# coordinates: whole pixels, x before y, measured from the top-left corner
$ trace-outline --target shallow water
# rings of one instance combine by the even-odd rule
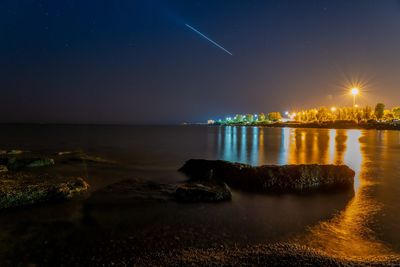
[[[29,252],[35,250],[41,252],[41,244],[31,243],[32,239],[50,242],[51,247],[44,245],[48,255],[57,254],[53,236],[55,231],[59,243],[86,244],[85,239],[106,235],[115,239],[127,237],[137,238],[144,241],[150,249],[157,250],[156,243],[180,247],[203,247],[292,241],[322,250],[332,255],[351,257],[400,253],[400,131],[304,129],[240,127],[170,126],[0,126],[0,149],[20,149],[45,153],[76,150],[120,162],[117,166],[105,167],[82,164],[69,168],[59,168],[63,173],[85,176],[90,183],[92,192],[117,181],[136,177],[163,182],[175,182],[186,178],[176,171],[188,158],[220,159],[257,165],[272,164],[327,163],[346,164],[357,172],[354,193],[316,194],[308,196],[289,195],[267,195],[249,194],[233,191],[233,201],[219,204],[192,204],[164,203],[85,208],[84,199],[5,212],[0,213],[0,251],[5,254],[12,252],[13,256],[32,257]]]

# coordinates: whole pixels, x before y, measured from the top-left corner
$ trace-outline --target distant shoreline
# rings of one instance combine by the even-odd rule
[[[310,123],[302,123],[288,122],[284,123],[280,122],[274,123],[260,123],[242,124],[238,123],[226,124],[214,124],[211,126],[245,126],[256,127],[279,128],[307,128],[330,129],[356,129],[377,130],[400,130],[400,124],[378,123],[361,123],[339,122],[341,123],[334,122],[316,123],[318,122]]]
[[[221,123],[210,124],[204,123],[192,123],[170,124],[95,124],[51,123],[0,123],[0,127],[64,127],[104,127],[102,126],[111,127],[155,127],[186,126],[207,126],[216,127],[220,126],[253,127],[278,128],[306,128],[329,129],[355,129],[378,130],[391,130],[400,131],[400,124],[380,123],[341,123],[334,122],[316,123],[317,122],[311,123],[281,122],[276,122],[274,123],[231,123],[227,124]]]

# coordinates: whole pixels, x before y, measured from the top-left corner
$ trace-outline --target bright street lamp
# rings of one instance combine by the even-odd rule
[[[357,106],[356,105],[356,97],[359,93],[360,92],[359,88],[355,87],[353,88],[352,88],[350,92],[353,96],[353,107]]]

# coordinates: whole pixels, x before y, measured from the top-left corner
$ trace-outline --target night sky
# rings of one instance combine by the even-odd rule
[[[359,104],[373,105],[381,101],[389,107],[400,104],[400,2],[390,0],[294,1],[218,1],[104,0],[43,0],[0,0],[0,122],[82,123],[173,123],[202,121],[237,113],[255,113],[337,105],[351,105],[352,99],[346,92],[346,86],[357,81],[363,85]],[[189,24],[231,52],[231,56],[184,25]]]

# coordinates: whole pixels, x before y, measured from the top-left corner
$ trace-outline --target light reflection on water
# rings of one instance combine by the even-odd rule
[[[296,241],[338,256],[358,256],[390,254],[390,251],[383,242],[379,241],[375,232],[372,228],[373,221],[383,206],[371,195],[377,182],[370,174],[366,165],[374,161],[373,156],[367,153],[367,143],[371,144],[371,139],[375,138],[376,145],[388,146],[387,132],[370,132],[359,130],[321,129],[315,132],[308,129],[268,129],[253,127],[226,127],[219,129],[218,136],[219,143],[217,147],[223,147],[219,152],[219,158],[230,161],[248,163],[253,165],[276,164],[301,164],[306,163],[335,164],[346,164],[356,172],[354,189],[356,193],[344,210],[340,212],[332,219],[310,227],[306,234],[296,237]],[[387,153],[383,152],[382,156],[383,160]],[[366,137],[367,141],[362,142]]]
[[[274,129],[267,129],[268,131],[274,130],[273,134],[269,133],[265,133],[266,129],[255,127],[239,127],[227,126],[218,129],[217,145],[220,158],[229,161],[248,163],[253,165],[272,164],[291,164],[310,163],[333,164],[343,164],[344,162],[358,172],[360,170],[362,157],[360,150],[360,144],[358,139],[362,136],[360,130],[322,130],[316,133],[308,130],[310,129],[292,129],[288,128]],[[275,153],[276,149],[280,152]]]
[[[338,140],[347,140],[344,146],[344,160],[338,159],[334,159],[334,163],[345,163],[356,172],[355,181],[355,196],[349,203],[345,209],[330,221],[324,221],[309,230],[309,234],[305,238],[306,244],[316,248],[320,248],[333,254],[341,256],[348,256],[350,251],[353,257],[362,256],[368,256],[375,255],[390,254],[390,250],[381,242],[377,241],[374,231],[369,227],[369,223],[381,208],[381,204],[369,195],[369,188],[374,184],[364,179],[364,156],[362,144],[360,141],[362,134],[359,130],[349,130],[342,134],[347,138],[341,138]]]

